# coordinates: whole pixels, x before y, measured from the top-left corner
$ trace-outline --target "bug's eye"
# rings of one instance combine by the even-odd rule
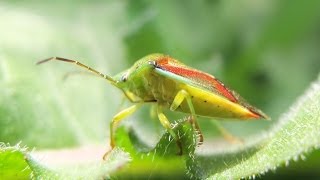
[[[121,79],[122,82],[126,82],[128,78],[128,75],[126,74],[122,76]]]

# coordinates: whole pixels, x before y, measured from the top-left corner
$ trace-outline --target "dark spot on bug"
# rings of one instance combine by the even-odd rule
[[[205,104],[207,101],[208,100],[204,100]]]
[[[191,98],[194,98],[194,96],[191,96]]]
[[[139,64],[138,64],[135,66],[135,70],[139,69],[141,65]]]

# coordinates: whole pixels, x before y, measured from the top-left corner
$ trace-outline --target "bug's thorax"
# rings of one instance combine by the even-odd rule
[[[170,104],[172,101],[178,90],[177,85],[177,81],[168,78],[164,78],[156,72],[155,73],[156,63],[159,55],[155,54],[154,55],[148,56],[136,62],[132,67],[114,77],[118,81],[117,85],[126,95],[131,101],[154,102]]]
[[[152,70],[151,70],[145,74],[141,75],[140,77],[136,77],[136,80],[130,82],[128,88],[129,86],[129,91],[133,93],[139,97],[144,101],[156,101],[159,103],[165,103],[170,104],[172,101],[178,90],[177,84],[178,83],[173,80],[166,78],[161,77]]]

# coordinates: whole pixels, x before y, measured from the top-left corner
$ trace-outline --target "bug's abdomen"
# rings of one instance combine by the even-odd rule
[[[191,97],[192,101],[196,114],[200,116],[211,117],[226,118],[245,119],[256,118],[256,115],[251,112],[250,110],[243,106],[239,104],[233,102],[225,98],[220,95],[209,92],[200,88],[184,84],[181,84],[180,88],[186,90],[189,94]],[[185,100],[181,105],[181,107],[180,111],[185,112],[190,112],[188,105]]]
[[[243,106],[239,104],[233,102],[222,96],[194,86],[183,83],[184,82],[175,81],[169,78],[165,78],[160,75],[156,74],[152,74],[148,79],[148,87],[154,99],[160,104],[168,108],[169,108],[178,92],[181,90],[187,91],[190,96],[196,115],[208,117],[227,118],[244,119],[257,118],[250,110]],[[175,110],[182,112],[190,114],[190,109],[185,99],[180,106]]]

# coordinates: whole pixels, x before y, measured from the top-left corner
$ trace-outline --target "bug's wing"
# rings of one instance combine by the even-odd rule
[[[241,105],[252,112],[257,115],[257,118],[263,118],[268,119],[270,118],[260,110],[252,106],[248,103],[238,94],[235,91],[231,90],[227,87],[220,81],[213,76],[209,74],[203,72],[187,66],[180,62],[176,60],[169,57],[165,57],[158,60],[156,67],[161,70],[166,72],[165,75],[172,76],[169,74],[176,75],[182,77],[182,80],[180,77],[179,79],[185,82],[193,85],[200,88],[205,89],[213,93],[218,94],[223,97],[230,101]]]

